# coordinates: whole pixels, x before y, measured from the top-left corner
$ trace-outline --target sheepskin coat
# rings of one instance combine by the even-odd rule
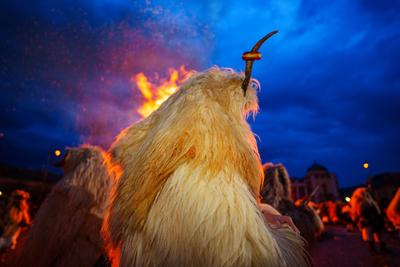
[[[297,206],[293,203],[291,195],[291,182],[286,168],[281,164],[275,165],[271,163],[267,163],[263,165],[265,175],[263,188],[261,192],[263,199],[266,203],[271,205],[278,210],[282,214],[290,216],[303,237],[308,241],[308,244],[312,244],[321,235],[324,230],[324,225],[320,218],[314,209],[306,205]]]
[[[54,266],[68,266],[93,267],[103,250],[103,242],[100,232],[105,212],[109,202],[109,196],[113,181],[112,169],[107,166],[107,155],[96,147],[86,145],[81,147],[70,149],[64,160],[64,178],[55,185],[37,213],[16,265],[21,266],[49,267]]]
[[[388,206],[387,209],[386,213],[389,220],[395,227],[396,229],[400,229],[400,188],[398,188],[396,193],[395,195]]]
[[[243,76],[230,70],[214,67],[205,72],[195,74],[174,94],[146,119],[125,129],[109,150],[114,164],[119,166],[122,171],[119,182],[112,195],[112,202],[104,227],[104,231],[109,239],[115,265],[144,267],[169,266],[173,267],[188,266],[228,267],[239,266],[305,266],[309,263],[304,255],[303,240],[289,228],[273,228],[266,223],[257,206],[263,177],[263,171],[255,139],[246,119],[247,114],[258,111],[257,90],[250,85],[245,97],[241,88]]]
[[[355,190],[352,195],[350,203],[351,205],[351,217],[354,222],[358,223],[360,229],[368,227],[375,231],[379,231],[383,229],[384,225],[384,220],[383,215],[378,205],[368,190],[364,187],[360,187]]]
[[[23,226],[27,226],[31,223],[31,219],[29,213],[29,205],[27,201],[30,197],[29,193],[23,190],[14,190],[10,196],[8,202],[4,224],[2,228],[2,234],[0,238],[0,250],[7,248],[15,249],[17,244],[18,239],[22,231]]]

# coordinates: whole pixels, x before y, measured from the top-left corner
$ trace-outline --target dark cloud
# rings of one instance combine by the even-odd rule
[[[400,6],[400,4],[398,1],[386,0],[379,1],[367,0],[360,0],[359,2],[360,6],[366,10],[368,12],[374,14],[379,18],[384,19],[391,16],[397,14],[396,10],[399,10]]]

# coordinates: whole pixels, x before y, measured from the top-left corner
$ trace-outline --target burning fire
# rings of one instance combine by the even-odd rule
[[[189,78],[194,72],[193,70],[188,71],[184,68],[186,67],[181,65],[179,69],[170,68],[168,71],[169,73],[169,78],[160,78],[157,73],[154,79],[148,78],[143,72],[136,74],[132,79],[135,84],[140,91],[144,99],[144,101],[141,106],[136,111],[144,118],[151,114],[155,110],[172,94],[177,90],[179,86]]]

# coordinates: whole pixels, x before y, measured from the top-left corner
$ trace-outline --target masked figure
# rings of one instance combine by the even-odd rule
[[[103,250],[104,243],[100,232],[108,202],[114,176],[113,171],[108,168],[106,154],[96,147],[86,145],[81,147],[70,149],[63,160],[64,177],[56,184],[39,209],[17,262],[16,266],[34,266],[38,267],[63,266],[70,266],[91,267],[95,264]]]
[[[110,150],[114,165],[119,165],[123,171],[114,195],[105,228],[109,234],[111,245],[119,259],[116,265],[125,266],[210,266],[304,266],[308,264],[304,252],[302,239],[285,224],[277,227],[267,222],[260,211],[259,192],[263,177],[263,171],[254,136],[246,120],[246,116],[257,111],[258,105],[255,82],[249,84],[252,61],[261,56],[257,51],[263,41],[273,34],[273,32],[242,57],[247,61],[245,77],[229,69],[214,68],[195,74],[146,119],[124,130]]]
[[[11,249],[15,249],[19,237],[23,228],[31,224],[31,221],[29,213],[29,207],[28,200],[30,196],[28,192],[21,190],[16,190],[12,192],[9,198],[3,232],[2,236],[0,238],[0,250],[7,248]]]
[[[311,244],[321,235],[324,229],[324,226],[320,218],[314,209],[306,204],[309,200],[307,199],[300,201],[296,206],[291,197],[291,182],[285,167],[281,164],[275,165],[271,163],[264,164],[264,173],[265,171],[264,185],[261,193],[264,201],[274,207],[282,214],[290,216],[293,220],[295,225],[299,230],[302,236]]]

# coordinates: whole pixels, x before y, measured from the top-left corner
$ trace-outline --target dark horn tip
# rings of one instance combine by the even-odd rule
[[[279,32],[279,30],[273,30],[275,31],[271,31],[268,35],[272,35],[271,36]]]
[[[270,39],[269,38],[279,32],[277,31],[279,30],[275,30],[273,31],[272,31],[259,40],[253,47],[251,51],[256,52],[254,51],[258,51],[258,50],[266,40]]]
[[[242,59],[246,62],[245,77],[245,78],[242,84],[242,88],[244,93],[244,95],[246,95],[247,87],[249,83],[251,78],[251,74],[252,66],[254,61],[257,60],[261,59],[261,53],[257,51],[259,50],[259,49],[265,41],[269,39],[269,38],[280,31],[277,30],[273,30],[275,31],[272,31],[266,35],[255,44],[251,50],[242,54]]]

